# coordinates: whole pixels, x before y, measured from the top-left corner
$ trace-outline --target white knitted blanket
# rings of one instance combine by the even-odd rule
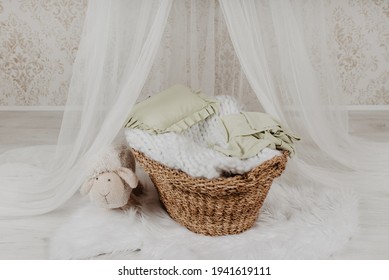
[[[180,134],[171,132],[162,134],[153,135],[138,129],[125,129],[125,134],[127,141],[132,148],[142,152],[147,156],[171,168],[182,170],[192,177],[204,177],[209,179],[219,177],[224,174],[242,174],[277,155],[281,154],[279,151],[266,148],[255,156],[244,160],[233,157],[229,157],[209,147],[215,145],[226,147],[227,143],[218,122],[220,116],[239,113],[241,109],[235,99],[229,96],[217,96],[216,98],[220,103],[220,111],[218,115],[211,116],[204,121],[197,124]]]

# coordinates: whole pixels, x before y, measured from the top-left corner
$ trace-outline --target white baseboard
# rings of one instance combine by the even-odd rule
[[[65,106],[0,106],[0,111],[64,111]]]
[[[0,111],[64,111],[65,107],[66,106],[0,106]],[[348,105],[347,107],[348,111],[389,111],[389,105]]]
[[[347,108],[348,111],[389,111],[389,105],[348,105]]]

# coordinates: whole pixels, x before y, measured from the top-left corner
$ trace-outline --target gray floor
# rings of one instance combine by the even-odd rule
[[[0,259],[47,259],[47,241],[53,231],[79,202],[79,197],[75,196],[72,200],[54,212],[36,217],[7,220],[0,220]],[[389,202],[389,191],[381,185],[380,189],[371,188],[368,193],[360,190],[361,202],[361,216],[360,229],[344,249],[334,256],[335,259],[389,259],[389,212],[387,211]],[[20,147],[25,145],[46,144],[56,143],[62,116],[61,112],[0,112],[0,153],[10,148]],[[376,111],[372,112],[360,111],[350,113],[350,133],[364,137],[373,137],[381,141],[389,141],[389,111]],[[124,258],[119,254],[116,258]]]

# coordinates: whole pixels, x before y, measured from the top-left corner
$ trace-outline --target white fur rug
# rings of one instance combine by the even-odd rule
[[[88,203],[76,210],[69,220],[58,229],[50,241],[50,259],[87,259],[106,254],[111,258],[125,254],[127,258],[142,259],[326,259],[345,245],[357,227],[357,201],[353,193],[344,189],[325,189],[312,186],[284,186],[274,183],[262,208],[258,219],[254,227],[239,235],[212,237],[195,234],[173,221],[161,207],[155,189],[147,182],[148,193],[140,209],[131,209],[125,212],[113,211],[96,208]]]

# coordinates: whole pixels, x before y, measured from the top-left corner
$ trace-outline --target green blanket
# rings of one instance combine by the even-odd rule
[[[237,157],[244,159],[254,156],[266,147],[274,149],[287,150],[291,158],[295,153],[295,149],[293,145],[293,141],[300,141],[299,137],[285,130],[280,124],[267,114],[256,112],[241,112],[240,114],[226,115],[221,118],[221,123],[224,130],[228,146],[226,149],[218,146],[213,146],[214,149],[223,153],[226,155]]]

